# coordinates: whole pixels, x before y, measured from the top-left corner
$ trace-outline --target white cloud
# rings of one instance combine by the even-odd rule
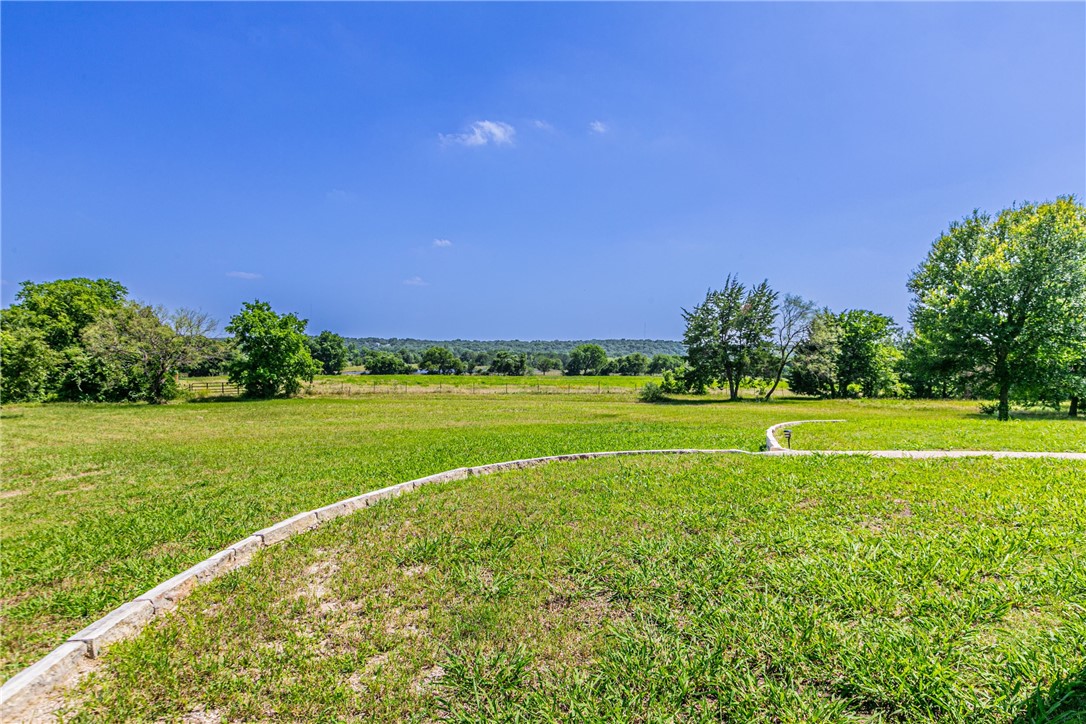
[[[226,272],[227,277],[249,280],[261,279],[262,275],[258,273],[239,271]]]
[[[403,285],[419,287],[428,285],[428,283],[418,276],[414,276],[410,278],[403,281]]]
[[[439,238],[435,238],[433,241],[433,247],[444,248],[453,246],[451,240]]]
[[[512,145],[516,131],[514,127],[506,123],[485,120],[472,123],[467,132],[456,134],[438,134],[442,144],[457,144],[471,147],[482,146],[490,144],[497,145]]]
[[[537,119],[532,122],[533,125],[536,129],[549,132],[554,130],[554,126],[546,121]]]
[[[327,201],[335,203],[349,203],[357,200],[357,194],[350,191],[339,189],[333,189],[324,194]]]
[[[598,120],[593,120],[589,125],[590,130],[595,133],[600,134],[606,134],[609,130],[609,126],[605,123]]]

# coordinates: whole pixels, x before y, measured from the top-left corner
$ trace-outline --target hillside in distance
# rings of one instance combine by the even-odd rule
[[[567,355],[574,348],[583,344],[599,344],[610,357],[619,357],[638,352],[651,356],[658,354],[685,355],[685,348],[681,342],[673,340],[631,339],[555,340],[465,340],[461,339],[445,340],[428,340],[409,338],[377,338],[373,337],[357,338],[348,337],[344,340],[350,345],[363,350],[397,351],[405,349],[415,352],[422,352],[433,346],[445,347],[457,353],[465,351],[474,353],[506,350],[515,353],[524,353],[536,355]]]

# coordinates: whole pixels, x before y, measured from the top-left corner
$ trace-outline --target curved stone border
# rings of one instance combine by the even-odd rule
[[[803,420],[780,423],[770,426],[766,431],[766,451],[770,453],[788,453],[792,451],[781,446],[774,433],[778,429],[798,425],[812,423],[842,423],[846,420],[838,419],[827,419],[825,420]]]
[[[620,456],[669,454],[758,454],[736,449],[664,449],[581,453],[524,459],[451,470],[398,484],[336,502],[320,508],[298,514],[257,532],[169,579],[106,615],[72,636],[63,644],[35,663],[19,672],[0,687],[0,718],[4,721],[20,721],[52,690],[70,679],[84,660],[98,658],[105,647],[116,641],[133,636],[155,616],[173,608],[197,586],[248,564],[256,551],[281,542],[294,535],[317,527],[330,520],[341,517],[425,485],[462,480],[470,477],[539,466],[550,463]]]

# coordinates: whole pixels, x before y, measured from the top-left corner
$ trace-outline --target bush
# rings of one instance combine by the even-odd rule
[[[666,399],[664,391],[662,387],[654,382],[647,382],[641,389],[639,393],[639,399],[643,402],[653,403],[662,401]]]

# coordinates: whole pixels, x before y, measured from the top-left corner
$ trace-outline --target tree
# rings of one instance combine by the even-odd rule
[[[3,387],[9,391],[0,393],[7,399],[29,395],[28,399],[101,400],[110,398],[103,393],[109,372],[87,356],[82,345],[82,332],[104,312],[119,307],[126,295],[126,289],[117,282],[106,279],[75,278],[41,283],[23,282],[15,298],[17,302],[0,313],[0,325],[6,331]]]
[[[607,364],[608,360],[606,352],[601,346],[594,344],[584,344],[576,347],[570,352],[565,371],[566,375],[585,375],[600,374]]]
[[[529,370],[527,356],[525,353],[516,354],[506,351],[498,351],[494,355],[488,368],[488,373],[492,374],[512,376],[522,376],[527,374]]]
[[[311,356],[321,365],[321,373],[328,375],[339,374],[347,364],[349,351],[343,338],[325,329],[316,338],[310,338],[308,342]]]
[[[727,385],[730,399],[738,399],[740,385],[749,372],[764,360],[777,312],[777,293],[771,289],[766,281],[748,290],[736,277],[729,275],[720,291],[709,290],[704,301],[691,311],[682,310],[687,325],[683,340],[688,352],[687,358],[691,368],[690,377],[696,387],[716,382]]]
[[[645,355],[641,353],[632,353],[617,360],[617,369],[619,374],[626,376],[635,376],[645,374],[649,367],[650,359]]]
[[[31,317],[26,322],[42,331],[46,342],[53,350],[59,351],[73,345],[80,345],[82,331],[96,320],[103,311],[119,307],[127,294],[126,288],[115,280],[103,279],[74,278],[41,283],[22,282],[15,298],[16,306]]]
[[[383,351],[368,351],[364,357],[363,363],[366,369],[369,374],[402,374],[407,372],[408,366],[399,354]]]
[[[840,329],[837,316],[828,309],[822,309],[813,316],[808,334],[797,347],[785,376],[789,384],[789,389],[797,394],[824,397],[838,397],[836,366],[839,351]]]
[[[854,396],[858,393],[867,398],[894,393],[898,380],[895,368],[901,354],[894,342],[898,330],[891,317],[867,310],[853,309],[841,313],[837,318],[838,330],[838,348],[835,363],[836,388],[839,396]]]
[[[765,395],[765,399],[769,400],[779,384],[785,368],[801,342],[809,336],[816,309],[815,304],[796,295],[786,294],[780,308],[776,325],[774,343],[776,358],[773,382]]]
[[[954,224],[935,241],[925,261],[913,273],[907,286],[914,296],[911,313],[914,329],[932,343],[938,356],[959,371],[970,371],[991,382],[998,396],[998,419],[1008,420],[1010,398],[1018,392],[1025,393],[1054,366],[1067,363],[1081,345],[1086,316],[1086,209],[1072,197],[1060,197],[1054,202],[1016,206],[1001,211],[995,219],[978,211]]]
[[[174,376],[182,366],[198,364],[211,349],[211,341],[207,335],[215,328],[215,322],[208,315],[184,309],[171,313],[162,307],[156,308],[131,302],[102,314],[98,320],[83,331],[86,350],[108,367],[116,366],[122,370],[121,378],[135,385],[133,389],[113,391],[115,395],[130,399],[145,399],[153,404],[160,404],[175,397]]]
[[[434,346],[428,349],[423,353],[421,367],[431,374],[461,374],[465,369],[464,363],[447,348]]]
[[[5,403],[46,400],[50,394],[50,384],[62,360],[62,355],[49,347],[42,331],[30,326],[4,326],[0,330],[0,359],[2,363],[0,370],[0,401]]]
[[[545,374],[552,370],[561,370],[563,365],[561,359],[555,356],[545,355],[541,356],[535,356],[534,365],[536,369]]]
[[[679,369],[684,363],[683,359],[678,355],[673,355],[658,353],[652,357],[648,370],[649,373],[654,375],[661,374],[665,371]]]
[[[267,398],[278,394],[293,395],[301,389],[301,380],[310,381],[320,368],[310,355],[305,330],[307,322],[292,313],[280,315],[274,312],[268,303],[257,300],[243,305],[242,311],[232,317],[226,331],[234,335],[240,355],[230,364],[229,381],[244,386],[247,396]]]

